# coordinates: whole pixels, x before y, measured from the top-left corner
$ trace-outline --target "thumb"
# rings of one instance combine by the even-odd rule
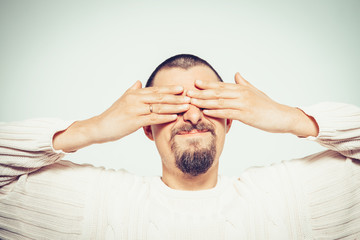
[[[238,72],[236,73],[234,79],[235,77],[235,82],[240,85],[247,86],[253,86],[241,76],[239,72]]]
[[[128,89],[130,90],[134,90],[142,88],[142,84],[141,81],[138,80],[134,83],[136,84],[134,84]]]

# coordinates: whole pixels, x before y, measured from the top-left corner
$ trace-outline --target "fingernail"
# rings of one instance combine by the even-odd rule
[[[175,89],[177,91],[182,91],[183,89],[183,87],[181,86],[176,86]]]
[[[196,80],[196,84],[202,84],[203,83],[202,80]]]
[[[187,93],[187,95],[192,95],[194,92],[192,90],[188,90]]]
[[[191,98],[187,96],[184,96],[184,100],[187,102],[190,102]]]
[[[185,109],[189,108],[189,104],[186,104],[182,105],[182,108]]]

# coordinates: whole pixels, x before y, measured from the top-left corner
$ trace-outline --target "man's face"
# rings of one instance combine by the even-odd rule
[[[163,170],[174,174],[183,173],[195,176],[206,172],[211,168],[218,168],[218,160],[223,148],[225,136],[231,125],[231,120],[215,118],[209,117],[203,114],[202,110],[191,104],[189,110],[179,115],[177,120],[173,122],[145,127],[145,132],[149,138],[154,139],[162,160]],[[196,66],[187,70],[176,68],[165,69],[158,72],[152,86],[180,85],[184,87],[184,95],[189,90],[196,89],[195,84],[195,80],[210,81],[219,81],[215,73],[209,68],[205,66]]]

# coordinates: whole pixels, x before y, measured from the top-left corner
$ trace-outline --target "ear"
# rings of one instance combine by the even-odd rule
[[[226,119],[226,133],[228,133],[231,127],[233,120],[231,119]]]
[[[152,132],[151,126],[144,126],[143,129],[145,134],[149,139],[153,141],[154,140]]]

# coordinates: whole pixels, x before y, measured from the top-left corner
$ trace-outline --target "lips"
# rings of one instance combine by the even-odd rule
[[[194,136],[194,137],[198,135],[199,136],[203,136],[203,134],[211,133],[212,136],[216,137],[215,132],[214,126],[213,126],[209,123],[201,122],[195,125],[194,125],[187,123],[184,124],[172,129],[171,132],[171,140],[174,139],[175,136],[190,136],[188,137]]]
[[[200,133],[204,133],[209,131],[207,129],[203,130],[200,130],[194,129],[190,131],[180,131],[176,134],[180,135],[195,134]]]

